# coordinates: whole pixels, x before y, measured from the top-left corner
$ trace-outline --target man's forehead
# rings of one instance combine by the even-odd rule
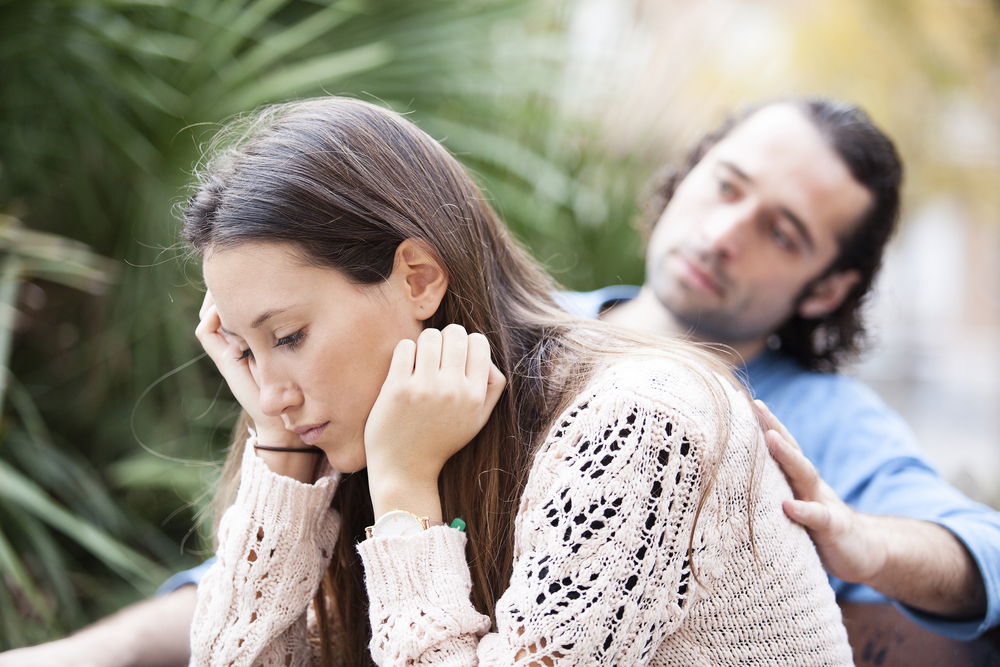
[[[811,121],[795,105],[777,103],[760,109],[738,125],[706,155],[707,167],[714,169],[727,169],[750,182],[758,192],[773,204],[785,207],[818,232],[816,225],[821,225],[835,235],[846,233],[870,203],[871,196],[867,189],[855,180],[846,164]]]
[[[789,104],[777,103],[758,110],[738,124],[716,146],[711,153],[717,159],[724,158],[748,169],[763,169],[769,167],[785,167],[792,169],[819,161],[827,161],[843,168],[842,160],[831,148],[815,126],[799,109]]]

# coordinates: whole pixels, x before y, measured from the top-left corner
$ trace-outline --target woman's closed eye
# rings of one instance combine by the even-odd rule
[[[304,330],[300,330],[287,336],[280,337],[272,347],[288,346],[290,350],[296,349],[301,343],[305,335]],[[243,349],[237,359],[239,361],[247,360],[253,358],[253,354],[250,348]]]
[[[294,333],[290,334],[290,335],[279,338],[273,347],[287,346],[292,350],[296,349],[301,343],[305,336],[304,331],[300,329]]]

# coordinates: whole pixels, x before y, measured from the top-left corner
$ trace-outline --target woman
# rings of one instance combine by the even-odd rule
[[[193,664],[504,664],[844,664],[851,656],[836,605],[808,536],[782,516],[780,500],[791,494],[763,446],[749,403],[725,368],[707,354],[677,341],[643,340],[607,325],[572,319],[553,305],[554,284],[514,242],[462,168],[435,141],[396,114],[351,99],[325,98],[274,107],[224,134],[185,211],[185,237],[202,258],[208,293],[196,334],[230,385],[251,427],[238,430],[219,496],[226,510],[218,526],[218,561],[202,581],[192,633]],[[441,524],[460,516],[468,527]]]

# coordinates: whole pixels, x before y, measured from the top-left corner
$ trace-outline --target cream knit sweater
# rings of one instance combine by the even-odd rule
[[[782,515],[781,501],[792,496],[780,472],[768,456],[748,402],[723,380],[718,394],[733,407],[729,422],[720,424],[712,392],[692,372],[669,360],[630,358],[601,371],[553,425],[534,462],[516,517],[515,560],[509,587],[496,604],[496,628],[470,604],[471,581],[465,558],[465,533],[439,526],[409,538],[374,538],[357,545],[365,567],[373,637],[370,647],[375,663],[394,665],[851,665],[851,653],[835,599],[808,535]],[[334,474],[309,485],[272,473],[247,444],[238,498],[220,523],[218,560],[200,583],[192,634],[192,665],[309,665],[313,660],[306,614],[337,537],[338,516],[329,506],[339,478]],[[717,477],[699,514],[698,501],[707,481],[702,473],[718,459]],[[747,537],[748,499],[752,495],[754,546]],[[755,465],[761,470],[751,494],[748,489]],[[694,573],[687,557],[689,543],[694,546]]]

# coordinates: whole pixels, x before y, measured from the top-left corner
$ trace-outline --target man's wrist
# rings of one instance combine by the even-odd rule
[[[863,548],[868,566],[868,572],[850,583],[858,583],[879,590],[880,583],[891,570],[894,556],[893,547],[898,541],[893,538],[893,532],[894,526],[890,518],[871,515],[855,511],[856,531],[854,538],[858,544]]]
[[[908,518],[865,515],[872,535],[884,551],[881,567],[862,583],[891,598],[914,609],[939,616],[960,619],[974,618],[984,613],[986,604],[985,589],[979,569],[965,547],[948,529],[932,522]]]

